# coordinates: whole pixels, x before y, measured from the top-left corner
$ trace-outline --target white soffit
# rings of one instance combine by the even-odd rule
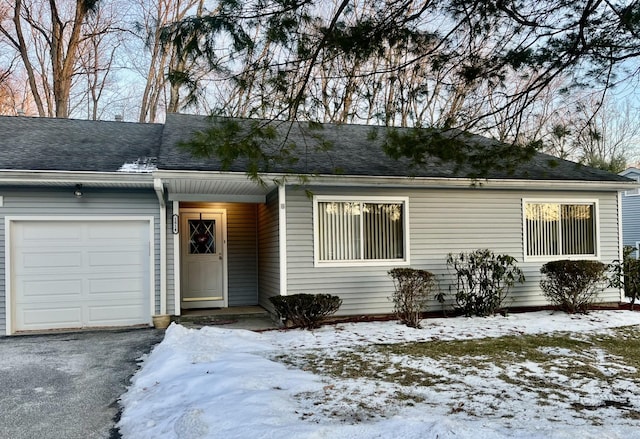
[[[251,180],[244,174],[195,173],[191,175],[167,175],[159,172],[154,174],[156,178],[160,178],[163,184],[168,189],[168,201],[196,201],[264,203],[269,192],[276,188],[276,184],[269,180],[265,180],[265,186]]]

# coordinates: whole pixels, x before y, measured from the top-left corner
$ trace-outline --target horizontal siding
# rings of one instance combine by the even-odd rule
[[[539,288],[539,270],[543,262],[523,262],[522,198],[573,199],[593,198],[599,200],[601,261],[610,262],[618,257],[618,226],[616,194],[609,192],[586,194],[581,193],[542,191],[523,192],[480,188],[463,189],[421,190],[401,190],[385,189],[373,190],[359,189],[358,193],[364,196],[386,196],[409,197],[410,243],[410,262],[412,267],[429,270],[437,275],[441,288],[447,291],[452,279],[445,262],[448,253],[466,252],[486,247],[499,254],[506,253],[516,258],[527,279],[526,283],[514,289],[505,303],[507,307],[546,305]],[[386,273],[395,265],[368,267],[356,266],[346,267],[313,267],[313,254],[312,201],[302,191],[288,190],[287,195],[287,233],[288,293],[327,293],[340,295],[344,302],[339,313],[343,315],[386,313],[393,311],[389,298],[393,291],[393,282]],[[315,195],[353,195],[355,189],[333,188],[311,188]],[[617,302],[620,298],[618,290],[609,289],[602,297],[602,301]],[[440,309],[440,305],[434,301],[429,304],[432,310]]]
[[[227,228],[228,250],[229,306],[238,306],[257,305],[258,297],[257,237],[257,206],[253,204],[228,204],[227,209]]]
[[[159,208],[156,196],[153,191],[134,190],[126,191],[114,191],[83,188],[84,195],[81,199],[73,197],[73,187],[67,188],[45,189],[40,188],[10,189],[2,189],[3,204],[0,208],[0,248],[4,249],[0,253],[0,328],[6,328],[6,318],[8,310],[5,309],[6,286],[5,259],[5,216],[153,216],[155,229],[155,294],[156,312],[159,312],[160,259],[159,238]]]
[[[259,260],[259,304],[266,309],[273,310],[269,297],[279,295],[280,287],[279,231],[278,210],[279,204],[277,191],[274,191],[267,196],[266,204],[258,205],[258,234],[259,238],[258,242]]]
[[[622,214],[623,236],[623,241],[624,245],[629,246],[636,247],[638,242],[640,242],[640,195],[632,196],[628,196],[622,195]]]

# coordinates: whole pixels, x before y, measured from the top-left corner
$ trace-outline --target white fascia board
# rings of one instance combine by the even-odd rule
[[[478,189],[489,188],[512,189],[533,189],[540,190],[544,189],[578,191],[598,190],[603,191],[620,191],[634,189],[640,186],[638,182],[610,181],[552,180],[504,179],[437,178],[433,177],[397,177],[342,175],[307,175],[305,183],[309,185],[346,186],[379,186],[400,188],[405,187],[440,188],[473,188]],[[250,179],[246,173],[238,172],[206,171],[154,171],[154,175],[165,180],[177,179],[196,180],[220,180],[246,182]],[[276,186],[278,181],[287,185],[294,184],[299,184],[296,174],[264,173],[260,177],[271,186]]]
[[[619,191],[632,189],[639,186],[636,182],[595,181],[559,180],[535,180],[513,179],[487,179],[449,178],[414,177],[386,177],[364,176],[337,176],[321,175],[308,178],[308,185],[355,186],[411,187],[432,188],[462,188],[485,189],[533,189],[540,190],[544,189],[578,191]]]
[[[88,185],[115,186],[148,187],[153,187],[154,184],[152,173],[97,172],[89,171],[49,171],[29,170],[25,171],[7,170],[0,170],[0,185],[61,185],[81,183]]]

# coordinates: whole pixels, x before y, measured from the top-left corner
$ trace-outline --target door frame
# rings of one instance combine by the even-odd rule
[[[149,290],[148,294],[150,307],[149,318],[147,324],[151,325],[151,316],[155,314],[155,302],[156,304],[155,286],[155,228],[153,216],[127,216],[123,215],[119,216],[84,216],[78,215],[74,216],[62,215],[7,215],[5,218],[5,293],[5,331],[6,335],[12,335],[14,332],[14,311],[12,294],[13,282],[13,272],[12,247],[13,243],[12,232],[12,226],[14,222],[91,222],[117,221],[138,222],[148,223],[149,229]]]
[[[222,273],[223,295],[223,308],[227,308],[229,303],[228,298],[228,261],[227,230],[227,209],[223,208],[191,207],[184,208],[179,206],[178,216],[187,213],[220,214],[222,218],[222,250],[223,256]],[[182,271],[182,262],[181,258],[183,242],[183,235],[184,231],[179,228],[178,233],[178,245],[174,250],[175,266],[179,271],[179,275],[175,276],[176,304],[175,315],[180,315],[182,307],[182,290],[181,286],[182,280],[182,276],[185,275]],[[181,220],[177,221],[180,225]]]

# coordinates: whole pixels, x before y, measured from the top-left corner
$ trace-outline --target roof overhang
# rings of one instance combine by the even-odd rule
[[[152,173],[98,172],[82,171],[32,171],[0,170],[0,186],[39,186],[60,187],[78,184],[100,188],[154,188],[154,179],[156,185],[161,184],[167,189],[168,200],[176,201],[241,202],[257,203],[265,201],[267,194],[281,184],[297,185],[349,187],[422,188],[465,188],[488,189],[589,191],[618,191],[631,190],[640,187],[640,183],[633,181],[588,181],[564,180],[487,179],[412,177],[392,177],[337,175],[328,175],[300,176],[293,174],[271,173],[262,174],[259,181],[250,178],[246,173],[214,171],[179,171],[157,170]]]
[[[101,188],[153,188],[153,177],[151,173],[100,172],[84,171],[51,171],[29,170],[0,170],[0,186],[16,186],[61,187],[78,184],[90,187]]]
[[[577,191],[619,191],[628,190],[640,187],[640,183],[633,181],[589,181],[567,180],[539,180],[517,179],[480,179],[458,178],[410,177],[386,177],[364,176],[319,175],[311,177],[306,181],[308,185],[336,186],[405,187],[438,188],[461,188],[527,190],[554,190]]]
[[[525,190],[601,191],[620,191],[633,189],[640,187],[639,183],[631,181],[587,181],[565,180],[483,179],[455,178],[395,177],[358,176],[348,175],[330,175],[300,176],[293,174],[270,173],[260,174],[260,183],[241,172],[201,171],[171,171],[159,170],[154,172],[154,177],[159,179],[168,191],[168,199],[173,201],[228,202],[248,202],[255,203],[264,202],[266,195],[280,185],[298,185],[348,187],[421,188],[459,188]]]
[[[251,179],[246,173],[210,171],[166,171],[160,170],[154,172],[154,176],[167,190],[167,197],[169,201],[197,202],[229,202],[262,203],[266,202],[266,195],[277,187],[277,182],[272,177],[263,177],[261,183]]]

